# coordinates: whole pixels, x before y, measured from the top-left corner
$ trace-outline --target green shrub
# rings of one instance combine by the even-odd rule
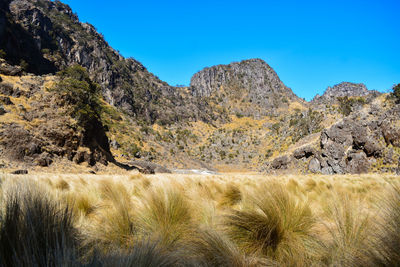
[[[92,82],[90,79],[86,69],[78,65],[74,65],[56,74],[61,78],[53,90],[59,94],[66,104],[71,106],[70,115],[77,120],[79,125],[85,128],[87,127],[85,126],[95,119],[99,120],[102,109],[101,103],[100,88],[97,84]]]

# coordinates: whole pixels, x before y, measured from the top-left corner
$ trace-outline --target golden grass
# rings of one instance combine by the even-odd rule
[[[390,230],[395,237],[398,218],[390,215],[400,202],[397,194],[390,194],[391,198],[384,198],[389,190],[398,192],[390,185],[400,181],[399,176],[374,174],[360,175],[339,175],[335,176],[307,175],[266,176],[247,173],[233,173],[218,175],[202,175],[166,174],[149,175],[127,172],[122,174],[108,175],[32,173],[22,178],[18,176],[3,174],[2,185],[25,179],[33,181],[46,190],[52,199],[56,199],[72,209],[75,225],[81,236],[83,247],[92,252],[114,253],[116,248],[126,252],[149,241],[152,248],[168,254],[178,253],[180,258],[202,266],[351,266],[369,257],[382,258],[390,251],[383,255],[377,253],[376,247],[386,245],[384,235],[370,239],[371,232],[386,233]],[[389,226],[387,231],[381,224],[387,220],[393,222]],[[381,217],[382,206],[386,207],[386,213]]]

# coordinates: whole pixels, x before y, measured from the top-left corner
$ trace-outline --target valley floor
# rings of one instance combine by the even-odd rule
[[[2,219],[0,234],[0,246],[5,246],[4,236],[7,214],[11,212],[10,204],[14,198],[22,203],[20,222],[14,222],[19,227],[25,227],[29,203],[25,203],[28,195],[42,203],[56,203],[56,209],[70,208],[64,216],[71,216],[71,224],[74,234],[73,256],[57,256],[59,260],[74,260],[79,264],[95,262],[106,267],[110,262],[122,266],[157,266],[162,262],[161,266],[362,266],[388,265],[400,259],[398,252],[393,252],[387,242],[394,246],[400,245],[400,197],[399,176],[388,174],[342,175],[327,176],[321,175],[291,175],[269,176],[252,173],[190,174],[166,174],[144,175],[134,171],[115,174],[44,173],[40,172],[20,176],[8,174],[1,174]],[[16,256],[21,249],[18,244],[6,244],[11,247],[15,246]],[[35,258],[25,254],[26,262]],[[0,257],[4,257],[4,249],[0,248]]]

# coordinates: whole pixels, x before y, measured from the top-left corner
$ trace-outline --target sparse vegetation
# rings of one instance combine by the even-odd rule
[[[348,116],[352,112],[354,107],[357,105],[363,105],[367,102],[366,101],[363,97],[350,97],[344,96],[346,97],[338,97],[339,105],[339,112],[344,116]]]

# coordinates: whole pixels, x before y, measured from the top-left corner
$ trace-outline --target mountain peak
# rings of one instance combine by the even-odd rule
[[[190,85],[193,95],[209,97],[217,94],[219,99],[223,96],[242,103],[251,103],[252,106],[258,106],[264,113],[288,104],[292,100],[298,100],[298,98],[280,79],[276,73],[264,60],[256,58],[235,62],[225,65],[218,65],[205,68],[192,76]]]

